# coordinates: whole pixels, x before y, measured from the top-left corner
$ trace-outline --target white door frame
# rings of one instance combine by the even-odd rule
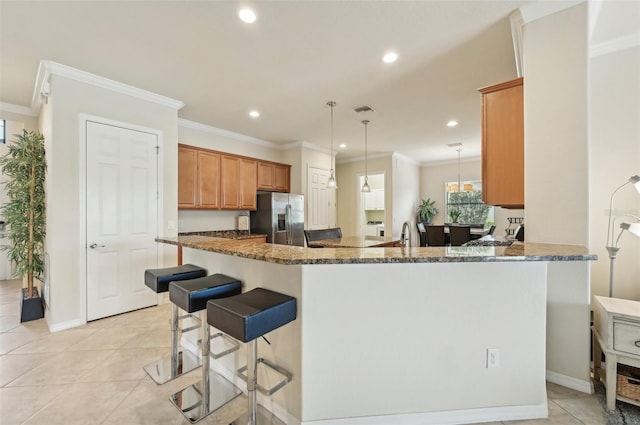
[[[79,172],[78,176],[79,214],[79,279],[78,288],[80,307],[80,318],[85,324],[87,320],[87,258],[86,251],[87,243],[86,220],[87,211],[86,200],[86,147],[87,139],[86,130],[87,122],[94,122],[100,124],[114,126],[137,131],[149,133],[156,135],[159,148],[157,159],[157,183],[158,187],[157,208],[157,225],[156,234],[159,235],[163,220],[163,191],[159,189],[164,187],[161,165],[164,164],[163,151],[163,132],[159,130],[88,114],[80,113],[79,118],[79,144],[78,148],[79,158]],[[157,249],[157,261],[160,265],[161,253]]]

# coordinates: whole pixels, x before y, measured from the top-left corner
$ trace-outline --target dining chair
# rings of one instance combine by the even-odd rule
[[[445,232],[444,227],[446,226],[440,225],[425,225],[426,235],[426,240],[427,246],[446,246],[445,239]]]
[[[491,225],[491,227],[489,229],[487,234],[489,235],[493,235],[496,228],[496,225]]]
[[[460,246],[467,242],[471,240],[470,226],[463,226],[453,225],[449,226],[450,238],[450,242],[451,246]]]
[[[331,228],[314,230],[304,230],[305,239],[308,247],[310,246],[310,242],[327,239],[338,239],[342,238],[342,234],[340,226],[335,228]]]
[[[422,247],[426,247],[427,245],[427,237],[425,227],[423,223],[419,221],[416,225],[418,230],[419,240],[419,246]]]

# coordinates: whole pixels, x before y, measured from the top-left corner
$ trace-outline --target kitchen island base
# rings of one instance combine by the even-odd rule
[[[244,292],[260,286],[298,298],[298,320],[267,335],[271,345],[262,342],[259,349],[262,356],[292,372],[293,380],[273,397],[259,397],[259,403],[289,424],[439,424],[528,419],[547,417],[545,374],[546,289],[548,261],[478,262],[445,262],[362,264],[282,264],[184,247],[184,260],[232,275],[243,281]],[[242,350],[215,363],[216,370],[243,388],[243,382],[234,375],[246,357]],[[499,350],[498,367],[487,368],[488,349]]]

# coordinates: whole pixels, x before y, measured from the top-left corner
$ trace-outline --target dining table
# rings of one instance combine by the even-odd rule
[[[309,242],[307,247],[314,248],[360,248],[383,247],[387,247],[402,246],[400,238],[395,238],[391,236],[344,236],[340,238],[330,239],[323,239]]]

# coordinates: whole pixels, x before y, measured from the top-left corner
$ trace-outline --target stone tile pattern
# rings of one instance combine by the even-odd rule
[[[20,324],[18,315],[20,280],[0,281],[0,313],[4,326],[0,334],[0,425],[44,424],[85,425],[149,425],[166,424],[185,425],[189,423],[169,401],[169,395],[199,380],[199,369],[165,385],[156,385],[142,369],[143,365],[169,353],[170,330],[167,326],[171,304],[164,304],[91,322],[81,327],[55,333],[49,333],[44,319]],[[494,425],[528,424],[533,425],[553,424],[564,425],[605,425],[603,408],[595,397],[548,383],[549,418],[537,420],[493,422]],[[204,425],[226,425],[246,410],[247,401],[245,396],[240,396],[225,407],[198,423]]]
[[[265,237],[268,235],[264,234],[259,234],[251,233],[245,230],[208,230],[210,231],[205,231],[185,232],[179,233],[179,236],[191,236],[196,235],[238,240]]]
[[[241,239],[234,239],[206,236],[197,234],[174,237],[159,237],[155,241],[175,245],[281,264],[350,264],[373,263],[477,262],[548,261],[575,261],[596,260],[597,256],[589,253],[585,246],[531,243],[516,243],[507,247],[381,247],[359,248],[311,248],[245,241]]]

